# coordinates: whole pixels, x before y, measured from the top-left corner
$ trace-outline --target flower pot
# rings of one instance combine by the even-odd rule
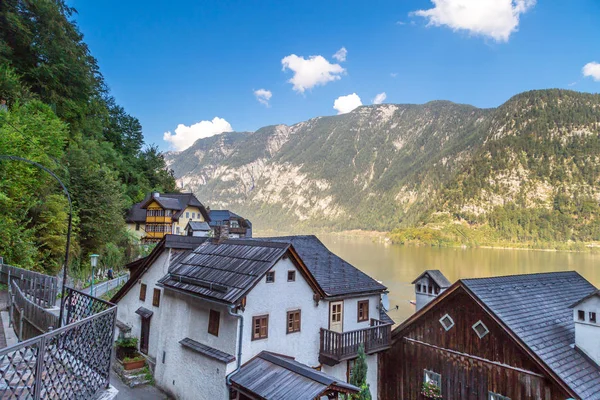
[[[146,362],[144,358],[140,360],[132,361],[126,361],[128,362],[122,361],[122,362],[124,369],[128,371],[129,370],[137,369],[142,368],[144,367]]]

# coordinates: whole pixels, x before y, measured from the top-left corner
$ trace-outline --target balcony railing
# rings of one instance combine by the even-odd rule
[[[360,329],[341,333],[322,328],[320,335],[320,354],[319,361],[324,364],[332,366],[342,361],[357,357],[359,347],[362,343],[367,354],[371,354],[388,349],[391,345],[391,324],[385,324],[380,321],[372,319],[370,328]]]

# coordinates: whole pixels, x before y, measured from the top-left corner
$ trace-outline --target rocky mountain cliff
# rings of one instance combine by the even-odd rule
[[[359,107],[349,114],[316,118],[290,126],[282,125],[264,127],[255,132],[228,133],[200,140],[183,152],[167,154],[167,161],[181,184],[197,193],[202,200],[214,207],[227,207],[247,215],[258,227],[285,230],[308,228],[386,230],[423,226],[443,220],[449,223],[492,226],[500,211],[536,210],[542,219],[545,212],[554,212],[556,207],[575,221],[567,230],[577,233],[590,224],[594,225],[600,190],[598,184],[600,161],[600,96],[561,90],[523,92],[496,109],[484,109],[438,100],[421,105],[403,105],[385,104]],[[582,202],[596,207],[585,219],[580,214]]]

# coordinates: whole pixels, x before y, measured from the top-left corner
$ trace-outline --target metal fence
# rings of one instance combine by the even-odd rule
[[[0,263],[0,282],[9,285],[11,281],[18,281],[19,287],[25,295],[29,296],[32,301],[43,307],[51,307],[55,306],[56,300],[59,290],[58,282],[57,278],[39,273]]]
[[[4,349],[0,350],[0,399],[87,399],[95,397],[98,393],[108,387],[112,348],[116,315],[116,306],[73,289],[66,287],[65,312],[67,325]]]

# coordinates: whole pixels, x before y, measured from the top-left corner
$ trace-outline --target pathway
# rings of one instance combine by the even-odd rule
[[[170,398],[157,388],[151,385],[144,385],[132,388],[124,384],[116,373],[115,373],[111,367],[110,376],[110,382],[119,392],[114,400],[166,400]]]
[[[125,274],[127,275],[122,275],[114,279],[97,284],[94,284],[94,296],[99,297],[103,295],[112,289],[113,289],[126,282],[129,278],[129,274]],[[90,294],[91,286],[81,290],[83,293]]]

